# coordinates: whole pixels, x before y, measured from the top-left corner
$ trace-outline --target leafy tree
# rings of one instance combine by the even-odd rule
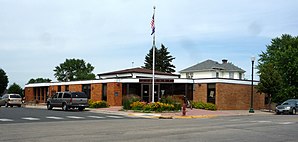
[[[84,80],[88,80],[95,79],[95,74],[94,74],[91,72],[95,69],[94,68],[90,63],[85,64],[87,63],[84,60],[80,59],[66,59],[66,61],[58,66],[56,66],[54,70],[55,74],[54,75],[57,79],[59,81],[69,81]]]
[[[271,40],[271,45],[267,45],[267,50],[260,55],[259,63],[258,67],[260,76],[260,82],[258,86],[259,91],[268,94],[272,97],[272,101],[277,102],[281,102],[288,99],[293,98],[298,98],[298,37],[293,37],[290,35],[286,34]]]
[[[155,46],[156,55],[155,53],[155,70],[158,71],[164,72],[171,73],[175,72],[175,67],[172,63],[172,61],[176,58],[171,55],[170,54],[167,49],[163,44],[161,44],[161,48],[159,49],[158,50]],[[150,69],[152,70],[153,68],[153,48],[151,48],[149,52],[146,56],[145,58],[145,62],[143,68]]]
[[[9,80],[8,82],[8,78],[4,70],[0,68],[0,95],[6,90]]]
[[[34,83],[45,83],[53,81],[52,80],[48,78],[39,78],[33,79],[33,78],[29,80],[27,84]]]
[[[8,89],[8,93],[12,93],[19,94],[23,97],[23,90],[18,84],[14,83],[11,85],[10,86]]]

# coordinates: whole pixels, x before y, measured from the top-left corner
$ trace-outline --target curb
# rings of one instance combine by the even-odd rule
[[[162,119],[193,119],[208,118],[214,118],[218,116],[216,115],[191,115],[189,116],[161,116],[157,118]]]

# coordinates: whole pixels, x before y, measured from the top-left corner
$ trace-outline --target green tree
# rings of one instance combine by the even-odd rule
[[[34,83],[45,83],[53,81],[52,80],[48,78],[39,78],[33,79],[33,78],[29,80],[27,84]]]
[[[94,68],[90,63],[85,64],[87,63],[84,60],[80,59],[66,59],[66,61],[58,66],[56,66],[54,70],[55,74],[54,75],[57,79],[59,81],[71,81],[84,80],[88,80],[95,79],[95,74],[94,74],[91,72],[95,69]]]
[[[8,82],[8,78],[5,71],[4,70],[0,68],[0,95],[6,90],[9,80]]]
[[[175,72],[175,67],[172,63],[172,61],[176,58],[172,56],[166,47],[162,44],[160,49],[155,48],[156,53],[155,54],[155,70],[158,71],[164,72],[171,73]],[[152,70],[153,68],[153,48],[151,48],[145,58],[145,62],[143,68],[150,69]]]
[[[259,91],[267,94],[272,97],[272,101],[277,102],[281,102],[288,99],[293,98],[298,98],[298,37],[294,37],[287,34],[283,34],[280,38],[278,37],[272,40],[270,45],[267,45],[267,50],[260,55],[259,63],[258,67],[260,76],[260,82],[258,86]]]
[[[8,93],[12,93],[19,94],[23,97],[23,90],[18,84],[14,83],[13,84],[9,86],[8,91]]]

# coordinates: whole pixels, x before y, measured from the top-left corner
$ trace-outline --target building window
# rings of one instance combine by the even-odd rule
[[[207,103],[211,103],[215,104],[216,100],[216,84],[211,83],[213,84],[208,84],[207,87]]]
[[[88,97],[89,100],[91,97],[91,84],[85,84],[83,85],[82,86],[82,91],[85,92],[85,93]]]
[[[190,73],[186,73],[186,78],[193,78],[193,73],[191,71]]]
[[[58,86],[58,92],[61,92],[61,86]]]
[[[216,78],[219,78],[219,72],[216,72]]]
[[[241,81],[242,77],[242,73],[239,73],[239,78]]]
[[[102,99],[103,101],[107,101],[107,84],[105,83],[103,84],[102,85]]]
[[[69,85],[65,85],[65,91],[69,91]]]
[[[234,78],[234,72],[229,72],[229,78],[232,79]]]

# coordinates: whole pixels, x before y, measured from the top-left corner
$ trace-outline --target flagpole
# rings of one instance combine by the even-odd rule
[[[153,56],[153,62],[152,66],[153,64],[152,77],[152,102],[154,102],[154,98],[155,92],[154,94],[155,90],[154,88],[155,86],[155,46],[156,48],[155,43],[155,31],[153,34],[153,54],[152,52]],[[153,15],[155,16],[155,12],[156,6],[153,6]],[[155,17],[154,18],[154,23],[155,21]],[[154,27],[155,29],[155,24]]]

